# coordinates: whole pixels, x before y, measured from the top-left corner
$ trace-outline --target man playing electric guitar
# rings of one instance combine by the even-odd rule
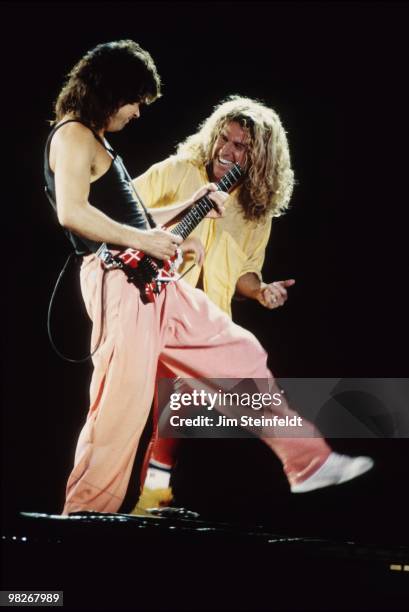
[[[91,382],[89,411],[78,440],[73,469],[68,479],[64,513],[87,510],[117,512],[122,505],[139,443],[152,403],[158,367],[165,366],[174,377],[204,379],[265,379],[273,389],[275,380],[266,365],[266,353],[253,335],[236,325],[200,291],[181,281],[169,283],[153,300],[146,303],[141,299],[140,290],[120,268],[106,269],[96,252],[103,242],[115,256],[128,247],[164,261],[173,256],[182,238],[162,229],[150,228],[151,221],[134,194],[122,166],[105,141],[105,132],[122,130],[130,120],[139,116],[140,105],[156,100],[160,92],[160,80],[152,57],[134,41],[124,40],[99,45],[87,53],[72,69],[58,97],[55,108],[55,125],[46,145],[45,176],[50,195],[55,199],[59,222],[71,233],[72,239],[84,255],[81,271],[81,290],[87,310],[93,322],[91,346],[101,339],[93,358],[94,369]],[[303,436],[295,440],[282,437],[261,438],[280,458],[292,491],[298,493],[348,480],[372,468],[372,459],[341,457],[334,453],[312,425],[304,420]],[[271,413],[289,416],[296,415],[285,402],[279,409],[270,406]],[[218,194],[220,204],[225,196]],[[202,191],[194,199],[205,195]]]

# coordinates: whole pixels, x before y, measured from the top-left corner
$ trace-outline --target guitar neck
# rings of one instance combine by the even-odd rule
[[[203,196],[201,199],[194,203],[194,204],[189,211],[183,218],[171,231],[171,233],[180,235],[184,240],[193,231],[202,220],[215,206],[208,196]],[[242,170],[238,164],[235,164],[220,180],[217,184],[217,189],[227,193],[238,181],[242,175]]]

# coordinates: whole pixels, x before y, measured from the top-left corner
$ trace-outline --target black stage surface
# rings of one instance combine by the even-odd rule
[[[64,591],[64,607],[70,609],[205,610],[358,610],[407,610],[409,577],[409,548],[387,542],[374,544],[362,538],[356,540],[295,535],[285,536],[261,526],[249,526],[187,518],[81,513],[68,517],[53,515],[26,513],[21,515],[3,537],[3,544],[7,557],[3,579],[7,589],[41,590]]]

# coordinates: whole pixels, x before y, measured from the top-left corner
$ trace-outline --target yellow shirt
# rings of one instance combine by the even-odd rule
[[[271,230],[271,218],[265,220],[260,223],[244,220],[235,190],[227,199],[225,216],[220,219],[203,219],[191,234],[197,236],[204,245],[206,255],[203,266],[203,289],[214,303],[231,316],[231,302],[238,279],[246,273],[253,272],[261,279],[261,269],[264,261],[265,251]],[[196,166],[188,160],[174,156],[156,164],[135,180],[135,186],[144,203],[148,208],[161,207],[186,201],[201,187],[209,182],[205,168]],[[200,267],[196,265],[183,278],[195,287],[200,277]],[[187,254],[179,272],[183,274],[193,263],[193,255]]]

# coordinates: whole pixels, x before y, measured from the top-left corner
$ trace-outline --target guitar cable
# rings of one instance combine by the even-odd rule
[[[63,354],[57,347],[52,337],[51,324],[51,315],[55,297],[63,276],[69,264],[73,257],[78,257],[74,250],[68,257],[58,277],[51,296],[48,308],[47,319],[47,329],[49,340],[53,349],[60,358],[71,363],[83,363],[91,359],[98,349],[102,340],[103,330],[103,310],[102,306],[103,300],[104,281],[106,272],[104,269],[101,284],[101,309],[100,330],[100,334],[95,347],[88,355],[82,358],[74,359],[76,358],[71,358]]]

